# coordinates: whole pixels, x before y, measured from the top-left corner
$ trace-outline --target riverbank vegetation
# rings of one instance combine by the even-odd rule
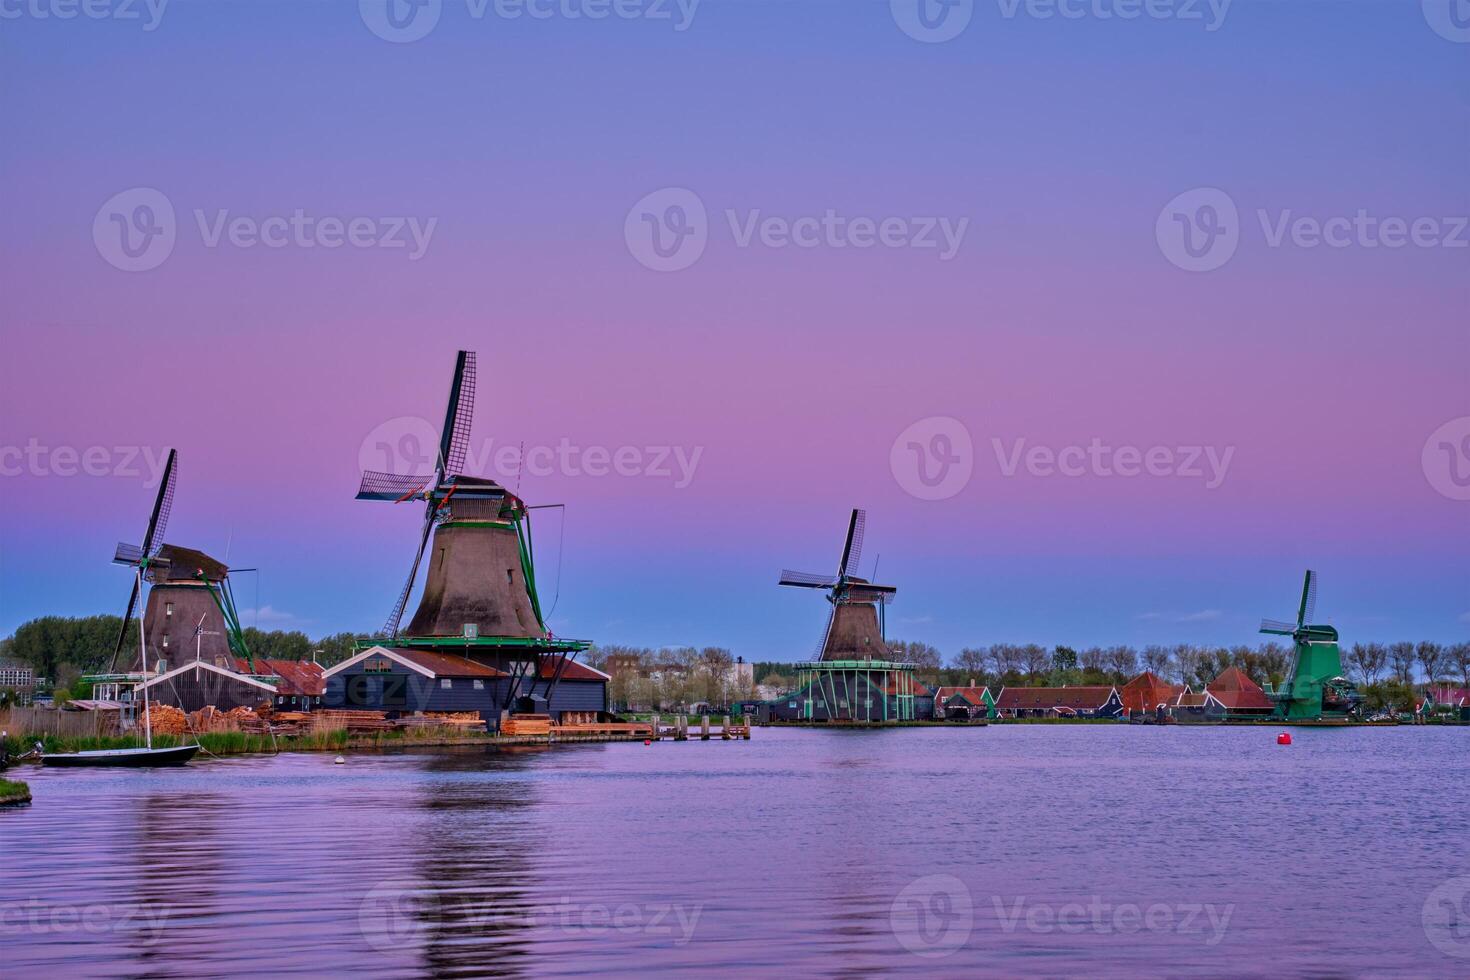
[[[29,787],[23,782],[8,780],[0,777],[0,806],[16,805],[30,802],[31,798]]]

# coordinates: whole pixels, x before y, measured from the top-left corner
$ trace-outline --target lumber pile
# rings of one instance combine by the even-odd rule
[[[331,709],[312,712],[311,719],[313,730],[319,732],[345,730],[352,734],[375,733],[394,730],[396,726],[385,718],[384,711]]]
[[[552,720],[549,715],[539,714],[518,714],[510,717],[501,727],[502,734],[510,736],[550,736],[552,729]]]
[[[431,729],[440,729],[454,733],[485,730],[485,723],[478,712],[429,712],[400,718],[395,722],[399,727],[418,730]]]
[[[148,707],[148,718],[153,734],[182,736],[188,732],[188,719],[185,713],[180,709],[168,704],[153,704]]]

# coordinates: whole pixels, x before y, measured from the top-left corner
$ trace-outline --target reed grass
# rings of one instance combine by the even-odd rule
[[[30,802],[31,798],[29,787],[23,782],[8,780],[0,777],[0,806],[20,804]]]

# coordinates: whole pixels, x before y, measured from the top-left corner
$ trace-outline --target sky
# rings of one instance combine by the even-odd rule
[[[749,659],[800,659],[813,652],[827,616],[820,595],[775,585],[782,568],[834,573],[851,507],[868,514],[863,572],[899,587],[887,632],[954,652],[979,644],[1256,643],[1260,617],[1292,617],[1306,567],[1322,576],[1318,612],[1350,641],[1470,639],[1470,17],[1446,1],[1047,0],[893,0],[429,0],[425,1],[0,0],[1,143],[0,304],[0,636],[36,615],[122,612],[128,573],[108,562],[116,541],[141,539],[165,449],[181,454],[168,540],[259,571],[234,576],[244,624],[322,634],[380,627],[411,563],[420,511],[353,499],[362,467],[413,469],[441,420],[456,349],[476,350],[480,369],[471,461],[536,505],[535,538],[543,600],[557,634],[609,644],[726,646]]]

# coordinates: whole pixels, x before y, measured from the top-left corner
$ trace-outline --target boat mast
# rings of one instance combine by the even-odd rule
[[[142,689],[143,693],[145,733],[145,742],[148,749],[152,750],[151,735],[151,716],[147,688],[148,662],[146,648],[146,636],[144,630],[144,618],[140,613],[139,620],[140,652],[143,677]],[[142,564],[140,563],[137,573],[139,590],[142,586]]]

